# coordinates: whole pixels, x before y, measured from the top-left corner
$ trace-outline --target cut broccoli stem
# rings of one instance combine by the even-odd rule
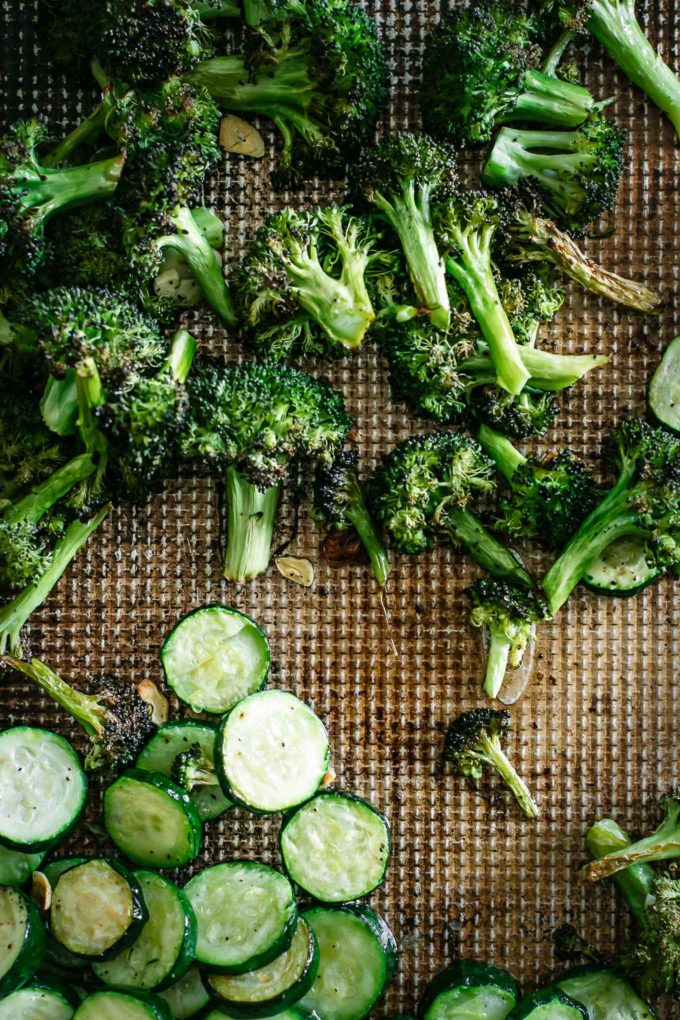
[[[589,29],[631,81],[644,91],[647,95],[671,121],[680,137],[680,81],[646,37],[636,17],[634,0],[592,0],[590,7]]]
[[[527,786],[503,751],[498,738],[491,736],[481,736],[480,741],[484,753],[469,752],[471,756],[490,765],[500,776],[513,794],[520,807],[527,818],[534,819],[539,816],[539,809]]]
[[[665,813],[665,817],[659,826],[648,836],[613,851],[605,856],[590,862],[583,871],[584,878],[593,882],[612,876],[630,866],[645,862],[649,863],[657,861],[674,860],[680,857],[680,801],[674,793],[666,797],[663,802]]]
[[[39,579],[31,584],[0,610],[0,653],[4,654],[8,650],[16,654],[20,647],[20,632],[29,617],[46,599],[79,550],[104,519],[112,507],[107,504],[88,522],[74,521],[66,529],[63,535],[55,545],[48,566]]]
[[[273,533],[281,492],[281,485],[273,485],[263,491],[243,477],[233,465],[225,472],[225,496],[227,516],[227,543],[224,560],[224,576],[230,580],[243,581],[259,576],[267,570],[270,561]]]
[[[89,736],[100,735],[103,731],[106,718],[106,711],[96,696],[80,692],[74,689],[44,663],[34,658],[29,661],[4,656],[2,660],[3,664],[21,673],[34,682],[74,718],[81,724]]]
[[[108,91],[104,98],[90,115],[75,128],[68,135],[41,160],[43,166],[53,168],[68,160],[73,153],[89,140],[97,137],[105,126],[107,117],[113,106],[113,96]]]
[[[631,865],[612,875],[612,879],[624,897],[635,919],[639,924],[644,925],[646,918],[646,909],[649,898],[653,893],[653,888],[656,872],[652,865],[646,862]],[[632,842],[629,836],[614,820],[606,818],[598,821],[591,827],[586,837],[587,846],[594,859],[598,860],[612,853],[625,850]]]
[[[595,104],[589,91],[582,86],[565,81],[546,73],[536,70],[528,70],[524,82],[525,90],[518,98],[512,109],[499,123],[511,123],[517,121],[532,121],[564,127],[577,127],[584,122],[590,113],[599,108],[600,104]]]
[[[514,554],[499,542],[479,521],[469,510],[464,509],[447,510],[447,524],[450,536],[454,544],[462,544],[479,565],[494,577],[504,578],[527,587],[532,587],[532,577]]]
[[[592,370],[609,363],[610,357],[602,355],[558,355],[521,344],[518,349],[520,358],[529,375],[529,384],[536,389],[556,392],[570,387]],[[486,372],[490,375],[489,381],[493,381],[493,363],[489,357],[478,355],[464,360],[460,365],[461,371],[467,371],[479,378]]]
[[[503,685],[507,671],[509,658],[512,642],[503,634],[490,630],[489,645],[487,657],[484,690],[488,697],[493,699],[497,698]]]
[[[503,188],[517,186],[525,177],[531,177],[539,183],[557,204],[560,213],[573,214],[584,201],[585,192],[578,179],[581,171],[592,166],[596,158],[592,152],[581,150],[582,139],[578,131],[553,131],[525,130],[503,127],[498,135],[483,171],[483,181],[487,186]]]
[[[564,55],[568,47],[571,43],[574,37],[574,33],[569,29],[565,29],[557,39],[548,53],[542,67],[542,71],[544,75],[555,76]]]
[[[384,543],[367,508],[362,488],[358,480],[355,485],[346,510],[346,517],[351,521],[357,532],[364,548],[369,557],[374,575],[378,583],[383,588],[386,584],[389,576],[390,568],[388,554]]]
[[[7,509],[2,516],[7,523],[16,524],[23,520],[37,525],[44,515],[64,496],[80,483],[86,480],[94,473],[95,467],[91,457],[86,454],[74,458],[56,470],[44,481],[35,487],[16,503]]]
[[[125,159],[124,154],[112,158],[89,164],[61,169],[49,169],[41,166],[41,174],[34,179],[23,179],[18,197],[21,205],[26,209],[36,208],[42,222],[46,222],[56,213],[68,208],[72,208],[111,196],[115,191],[121,176]]]
[[[168,356],[165,362],[164,369],[170,372],[173,378],[180,383],[184,383],[189,375],[197,349],[196,340],[184,329],[178,329],[172,339]]]
[[[177,208],[169,218],[177,232],[157,238],[156,243],[160,249],[169,248],[177,252],[185,259],[198,283],[207,302],[226,325],[233,326],[238,322],[229,289],[225,280],[219,257],[197,224],[189,209],[183,206]]]
[[[481,425],[478,432],[478,439],[485,451],[494,461],[499,471],[507,481],[511,480],[517,469],[526,463],[526,459],[508,438],[496,432],[487,425]]]

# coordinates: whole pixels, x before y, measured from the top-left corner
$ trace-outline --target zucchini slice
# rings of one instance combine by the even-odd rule
[[[589,965],[571,969],[556,980],[554,984],[570,997],[575,999],[586,1007],[590,1020],[655,1020],[657,1014],[637,994],[629,983],[615,974],[605,966]]]
[[[226,1006],[230,1016],[247,1020],[251,1018],[273,1017],[297,1002],[308,992],[316,978],[319,966],[319,953],[316,939],[309,925],[303,918],[299,918],[297,928],[290,947],[286,951],[264,967],[241,975],[217,975],[207,978],[212,990]]]
[[[28,854],[6,848],[0,845],[0,885],[5,885],[17,887],[23,886],[31,876],[40,866],[45,856],[45,852],[34,854]]]
[[[173,767],[178,756],[198,743],[206,758],[213,763],[217,729],[207,724],[184,720],[179,722],[169,723],[159,728],[139,754],[136,764],[138,768],[160,773],[168,777],[172,776]],[[218,785],[193,788],[190,794],[202,821],[212,820],[233,806]]]
[[[83,769],[73,748],[63,737],[43,729],[25,726],[15,726],[0,733],[0,841],[9,848],[29,853],[36,853],[50,849],[63,839],[75,825],[85,805],[87,783]]]
[[[327,903],[347,902],[367,895],[384,881],[391,851],[390,832],[386,819],[366,801],[346,792],[322,792],[299,808],[284,822],[280,838],[281,852],[287,873],[297,885],[315,899]]]
[[[651,411],[661,423],[676,432],[680,431],[680,337],[676,337],[667,347],[657,368],[654,373],[650,382],[648,394],[648,403]]]
[[[428,984],[418,1007],[418,1020],[467,1020],[472,1017],[482,1020],[504,1020],[517,1003],[520,995],[516,980],[507,972],[477,960],[460,960],[439,972]]]
[[[52,900],[49,915],[49,930],[54,939],[70,953],[88,959],[105,959],[117,954],[137,939],[148,916],[145,900],[139,884],[133,875],[117,861],[95,858],[83,862],[79,859],[67,862],[53,886]]]
[[[77,995],[58,980],[40,977],[0,1001],[0,1020],[71,1020],[80,1001]]]
[[[553,987],[546,989],[540,990],[522,999],[507,1016],[507,1020],[588,1020],[588,1012],[585,1006],[578,1001],[571,998],[557,988]]]
[[[312,908],[302,915],[310,925],[318,941],[320,961],[317,977],[311,989],[299,1002],[300,1007],[316,1013],[325,1020],[361,1020],[366,1017],[380,997],[394,972],[396,961],[396,942],[386,923],[373,911],[364,906],[343,906],[335,908]]]
[[[33,901],[19,890],[6,886],[0,888],[0,996],[4,996],[22,987],[32,978],[42,961],[45,949],[45,933],[39,913]]]
[[[600,593],[626,597],[634,595],[645,588],[659,577],[661,572],[657,567],[648,562],[645,543],[640,539],[633,537],[623,537],[614,542],[603,551],[600,556],[590,563],[583,581],[591,589]]]
[[[186,974],[195,956],[197,928],[195,916],[184,892],[165,877],[148,871],[138,871],[133,874],[141,888],[148,912],[148,918],[136,940],[121,953],[111,960],[92,965],[95,975],[106,985],[156,990],[169,987]]]
[[[276,1020],[321,1020],[315,1014],[296,1006],[292,1006],[276,1014]],[[231,1012],[229,1008],[226,1004],[222,1005],[218,1002],[213,1002],[209,1008],[202,1014],[200,1020],[223,1020],[223,1016],[232,1016]]]
[[[233,802],[259,813],[282,812],[305,802],[317,792],[327,772],[329,760],[329,745],[327,732],[323,724],[310,707],[291,693],[278,690],[257,692],[242,700],[222,722],[217,742],[216,764],[223,787]]]
[[[161,998],[150,993],[141,991],[108,989],[95,992],[84,999],[74,1015],[74,1020],[173,1020],[169,1007]]]
[[[169,1005],[174,1020],[189,1020],[199,1014],[210,1002],[210,996],[205,987],[198,967],[192,966],[184,977],[168,988],[159,992],[159,996]]]
[[[286,877],[271,867],[254,861],[232,861],[209,867],[192,878],[184,888],[198,921],[197,962],[219,973],[242,974],[265,966],[289,948],[297,928],[298,914],[292,887]]]
[[[161,649],[161,659],[166,681],[179,698],[195,710],[221,714],[228,711],[246,696],[260,689],[266,681],[270,664],[270,649],[266,635],[254,620],[235,609],[222,605],[209,605],[193,611],[181,619],[166,637]]]
[[[106,830],[117,847],[139,866],[162,869],[180,867],[196,857],[201,850],[202,840],[202,825],[196,808],[186,791],[161,774],[140,769],[130,769],[106,789],[104,796],[104,822]]]

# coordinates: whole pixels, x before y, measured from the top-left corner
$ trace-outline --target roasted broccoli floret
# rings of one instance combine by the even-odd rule
[[[199,743],[194,743],[186,750],[177,755],[172,765],[172,779],[190,793],[197,788],[204,788],[208,786],[219,787],[219,782],[214,765],[205,755]]]
[[[206,89],[223,109],[248,115],[261,115],[271,119],[282,136],[284,146],[279,165],[284,176],[305,169],[338,174],[369,138],[386,97],[387,72],[383,49],[374,24],[362,8],[346,0],[308,0],[304,4],[293,1],[271,6],[257,31],[245,30],[244,53],[215,57],[198,65],[188,76],[190,82]]]
[[[591,473],[582,460],[566,450],[544,456],[523,456],[508,439],[486,426],[481,426],[478,435],[479,441],[486,452],[494,461],[499,471],[507,483],[507,489],[498,499],[495,526],[512,540],[535,540],[548,550],[562,549],[597,503],[597,490]]]
[[[584,869],[584,877],[588,880],[594,882],[613,875],[631,865],[677,859],[680,855],[680,790],[675,789],[660,798],[660,806],[665,817],[656,830],[648,836],[637,841],[626,845],[590,862]]]
[[[365,278],[373,253],[374,236],[367,222],[335,204],[317,210],[296,212],[289,208],[272,215],[260,229],[243,262],[238,277],[238,298],[244,322],[256,349],[274,358],[287,358],[291,355],[351,351],[359,346],[375,317]]]
[[[274,526],[282,487],[300,463],[330,463],[353,424],[344,407],[343,399],[329,384],[273,362],[249,363],[225,367],[216,362],[203,360],[189,379],[189,418],[183,439],[183,452],[188,459],[207,463],[224,472],[227,530],[224,569],[225,577],[241,581],[258,576],[268,568]]]
[[[426,44],[421,105],[426,128],[433,134],[476,146],[489,141],[499,125],[517,121],[533,121],[563,127],[576,127],[599,107],[587,89],[540,70],[546,28],[528,3],[504,0],[467,0],[450,11],[429,35]]]
[[[117,676],[99,675],[90,677],[91,693],[85,693],[74,689],[59,675],[39,659],[34,658],[29,661],[2,656],[0,664],[9,669],[15,670],[35,683],[74,718],[85,730],[92,742],[85,758],[86,769],[95,770],[109,766],[122,767],[134,761],[153,728],[150,705],[142,699],[133,684]]]
[[[97,287],[122,292],[129,288],[130,262],[124,250],[122,240],[123,220],[109,201],[66,213],[47,228],[47,239],[49,255],[47,269],[49,280],[53,286]]]
[[[501,741],[508,731],[510,724],[510,712],[487,709],[476,709],[461,714],[449,726],[445,741],[444,758],[453,764],[461,774],[479,779],[482,775],[486,764],[495,770],[512,793],[526,817],[533,819],[538,817],[539,809],[528,788],[516,771],[503,750]]]
[[[321,466],[317,471],[314,498],[315,517],[328,528],[337,531],[344,531],[351,528],[355,529],[370,560],[374,575],[379,585],[384,588],[389,576],[389,561],[387,551],[374,521],[367,502],[364,486],[358,475],[358,451],[348,448],[341,451],[332,464]]]
[[[489,638],[484,689],[489,698],[497,698],[501,690],[507,669],[517,669],[521,666],[526,648],[534,637],[537,622],[549,619],[549,613],[544,600],[534,592],[513,584],[493,578],[479,580],[467,593],[471,602],[470,620],[474,626],[488,629]]]
[[[624,536],[633,536],[645,542],[648,559],[662,570],[674,568],[680,563],[680,440],[665,430],[651,426],[639,419],[621,422],[609,443],[608,456],[618,471],[618,478],[581,525],[550,569],[542,582],[552,614],[557,612],[586,573],[589,564],[613,542]]]
[[[423,435],[403,441],[389,453],[376,473],[371,488],[372,508],[395,548],[402,553],[415,554],[431,547],[442,537],[464,548],[488,573],[528,587],[532,585],[532,578],[515,556],[491,535],[471,510],[475,503],[494,490],[493,462],[486,456],[477,442],[464,434],[450,432]]]
[[[432,207],[435,199],[443,200],[452,193],[457,181],[454,150],[446,144],[437,143],[427,136],[417,136],[411,133],[399,133],[375,149],[365,150],[353,171],[355,190],[374,205],[396,234],[403,251],[418,305],[438,328],[447,330],[450,322],[450,305],[444,261],[438,249],[433,226]]]
[[[571,131],[528,130],[505,127],[499,132],[483,172],[483,181],[488,187],[502,188],[513,187],[528,181],[539,186],[544,195],[544,206],[547,213],[568,229],[579,232],[604,212],[613,208],[624,165],[622,154],[626,132],[601,116],[590,117],[581,127]]]

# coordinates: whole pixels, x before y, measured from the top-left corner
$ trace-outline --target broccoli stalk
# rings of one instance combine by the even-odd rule
[[[271,548],[275,523],[281,495],[281,485],[275,484],[262,490],[243,476],[232,466],[225,471],[225,500],[227,515],[227,540],[224,554],[223,569],[225,578],[236,581],[243,581],[255,578],[267,570],[271,556]]]
[[[651,895],[656,874],[651,864],[643,862],[628,865],[611,876],[614,882],[624,897],[636,921],[640,924],[644,924],[646,917],[646,908]],[[593,858],[598,861],[612,854],[624,852],[631,846],[632,841],[625,831],[612,819],[605,818],[596,822],[589,830],[586,837],[587,846]]]
[[[567,128],[577,127],[585,121],[589,115],[601,108],[602,104],[595,103],[588,89],[578,84],[563,80],[543,71],[528,69],[522,83],[523,90],[516,98],[514,106],[495,122],[500,125],[520,121],[530,121]]]
[[[519,346],[519,356],[530,378],[530,384],[532,388],[548,392],[559,392],[572,386],[591,371],[608,363],[611,357],[604,355],[559,355],[529,346]],[[461,371],[475,374],[478,382],[492,382],[496,379],[493,361],[488,355],[479,354],[462,360],[460,364]]]
[[[583,875],[588,881],[595,882],[614,875],[632,865],[657,861],[672,860],[680,857],[680,791],[672,791],[660,799],[660,805],[665,815],[664,819],[655,831],[648,836],[634,843],[630,843],[614,850],[596,860],[591,861],[583,870]]]
[[[526,817],[532,819],[539,817],[539,809],[526,784],[519,775],[503,750],[500,739],[509,731],[510,712],[487,709],[476,709],[459,715],[449,726],[445,741],[444,758],[453,764],[461,774],[479,779],[486,764],[495,770],[512,793]]]
[[[186,750],[177,755],[172,765],[172,779],[190,793],[196,788],[219,787],[219,780],[214,765],[204,754],[199,743],[194,743]]]
[[[37,526],[42,518],[66,495],[77,485],[87,480],[94,473],[95,465],[88,453],[76,457],[56,470],[44,481],[38,484],[19,500],[11,505],[0,514],[1,521],[10,527],[25,522]]]

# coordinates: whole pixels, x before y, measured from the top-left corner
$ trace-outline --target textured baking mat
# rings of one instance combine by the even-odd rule
[[[377,1015],[409,1012],[428,978],[460,952],[509,967],[527,987],[549,979],[553,964],[550,932],[568,918],[606,951],[623,932],[625,917],[609,887],[585,890],[577,880],[588,824],[605,812],[634,830],[655,824],[657,795],[677,781],[678,653],[675,626],[679,594],[665,581],[630,600],[606,599],[578,590],[555,624],[542,629],[526,694],[514,709],[509,749],[543,807],[539,822],[525,821],[493,777],[476,783],[446,774],[440,759],[445,725],[455,714],[482,702],[480,637],[467,626],[465,590],[477,571],[449,549],[395,562],[386,600],[391,623],[388,629],[376,589],[364,567],[329,567],[320,560],[321,537],[304,506],[292,551],[316,562],[316,582],[310,590],[294,586],[274,571],[252,584],[236,587],[220,577],[218,481],[184,475],[146,505],[115,512],[26,631],[32,650],[78,681],[90,670],[116,670],[131,679],[160,678],[158,647],[165,633],[184,612],[209,601],[226,601],[251,614],[266,627],[273,648],[272,682],[309,700],[329,726],[339,784],[371,799],[391,820],[395,845],[388,880],[371,901],[389,920],[402,948],[398,974]],[[621,189],[614,236],[589,245],[612,268],[665,290],[668,300],[663,316],[645,321],[569,289],[567,303],[542,342],[563,351],[600,350],[613,354],[612,364],[573,389],[548,440],[594,455],[614,422],[624,413],[644,414],[647,379],[665,345],[680,331],[676,301],[680,255],[678,235],[678,155],[672,127],[594,46],[579,49],[589,83],[598,95],[617,97],[609,112],[630,132],[629,171]],[[40,112],[70,126],[88,103],[63,76],[47,74],[34,48],[35,6],[19,1],[3,7],[3,119]],[[430,427],[390,399],[386,365],[370,347],[346,362],[327,367],[359,421],[365,470],[397,440]],[[224,216],[232,262],[269,211],[283,202],[314,203],[331,194],[328,186],[311,180],[304,192],[273,194],[269,185],[271,152],[259,164],[228,156],[206,189],[206,201]],[[418,126],[417,88],[424,34],[439,15],[439,3],[387,1],[368,4],[385,41],[394,79],[383,130]],[[276,822],[235,810],[206,827],[205,848],[197,866],[235,855],[278,863]],[[45,723],[81,741],[61,712],[23,683],[3,690],[2,721]],[[677,6],[648,2],[647,30],[674,67],[679,68]],[[190,314],[186,322],[206,349],[239,357],[237,341],[206,318]],[[88,819],[96,824],[100,799],[95,785]],[[96,838],[80,828],[76,842]]]

